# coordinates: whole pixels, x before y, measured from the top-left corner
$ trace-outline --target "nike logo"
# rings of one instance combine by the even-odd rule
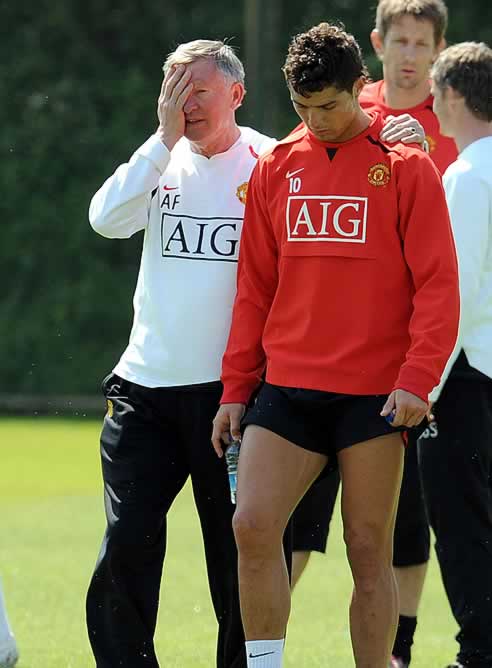
[[[249,145],[249,150],[252,156],[256,159],[260,158],[258,154],[251,145]]]
[[[288,171],[285,176],[285,178],[289,179],[305,169],[306,168],[301,168],[292,172]]]
[[[271,652],[256,654],[249,653],[249,657],[247,658],[256,658],[268,655],[271,655],[275,653],[276,652],[271,651]]]
[[[164,185],[163,188],[163,190],[168,191],[170,191],[178,189],[180,187],[170,187],[166,185]]]

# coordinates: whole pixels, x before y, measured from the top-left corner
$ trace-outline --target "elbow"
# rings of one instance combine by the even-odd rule
[[[99,216],[95,218],[89,217],[90,224],[94,231],[103,237],[109,239],[127,239],[131,237],[134,231],[128,224],[124,224],[128,221],[114,221],[103,216]]]
[[[103,237],[108,239],[117,238],[121,237],[115,232],[114,228],[107,219],[103,216],[99,216],[93,217],[89,216],[89,221],[91,226],[94,231]]]
[[[89,215],[89,222],[93,230],[97,233],[104,237],[108,238],[109,236],[107,232],[105,222],[103,217],[99,216],[93,216]]]
[[[101,211],[97,211],[92,206],[89,210],[89,222],[93,230],[104,238],[113,239],[121,238],[122,239],[131,237],[132,232],[126,221],[122,221],[120,217],[116,217],[109,214],[110,213],[105,214]]]
[[[107,216],[104,215],[103,211],[101,206],[98,206],[97,202],[94,198],[90,203],[88,215],[89,222],[93,230],[97,233],[104,237],[109,238],[109,235],[107,230],[108,226]]]

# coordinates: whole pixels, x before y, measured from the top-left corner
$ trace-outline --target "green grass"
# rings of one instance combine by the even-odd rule
[[[87,419],[37,419],[0,419],[0,569],[7,600],[9,615],[21,652],[20,668],[88,668],[94,665],[86,636],[84,621],[84,597],[104,528],[98,449],[99,422]],[[165,568],[156,644],[162,668],[213,668],[214,662],[215,625],[207,587],[199,527],[189,487],[185,487],[172,509],[169,520],[169,545]],[[347,668],[353,665],[348,632],[347,611],[351,582],[342,546],[339,515],[337,511],[326,557],[315,554],[294,595],[285,664],[289,668]],[[456,645],[453,639],[456,629],[445,598],[436,563],[433,557],[421,607],[412,668],[441,668],[455,656]]]

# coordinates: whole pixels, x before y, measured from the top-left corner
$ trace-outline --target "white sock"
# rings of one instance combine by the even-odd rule
[[[266,640],[246,641],[247,664],[248,668],[282,668],[282,658],[285,639],[278,640]]]
[[[12,634],[13,636],[7,617],[1,582],[0,583],[0,643],[7,641]]]

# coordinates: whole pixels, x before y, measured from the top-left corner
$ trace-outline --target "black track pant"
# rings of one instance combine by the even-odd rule
[[[237,554],[231,524],[234,507],[230,501],[224,458],[217,458],[210,441],[212,420],[217,410],[221,389],[220,382],[185,388],[164,388],[148,389],[121,379],[113,374],[102,385],[109,405],[101,436],[101,449],[107,528],[87,597],[87,621],[89,637],[98,668],[158,668],[153,642],[157,614],[161,576],[166,547],[166,513],[190,475],[202,530],[211,596],[218,623],[217,668],[242,668],[246,666],[243,631],[240,616],[237,577]]]
[[[419,444],[419,455],[429,519],[436,538],[435,546],[444,584],[453,614],[460,628],[457,638],[460,648],[458,659],[463,665],[472,668],[492,668],[492,380],[468,366],[463,352],[458,359],[435,407],[436,423],[431,437],[420,439]]]

